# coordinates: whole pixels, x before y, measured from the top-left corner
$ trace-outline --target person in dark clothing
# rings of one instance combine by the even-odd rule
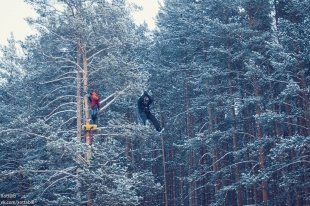
[[[91,111],[91,123],[93,124],[97,124],[97,116],[100,106],[100,98],[97,94],[96,91],[92,91],[90,94],[89,98]]]
[[[144,93],[138,100],[138,106],[139,114],[145,126],[146,122],[147,119],[151,121],[157,131],[161,131],[162,129],[159,122],[154,115],[150,112],[150,108],[149,107],[151,103],[152,105],[153,99],[146,93],[148,92],[144,92]]]

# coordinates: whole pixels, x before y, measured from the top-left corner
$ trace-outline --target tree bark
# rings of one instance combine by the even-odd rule
[[[166,155],[164,140],[163,136],[161,134],[162,152],[162,157],[163,165],[164,181],[164,191],[165,189],[164,194],[165,206],[168,206],[168,188],[167,190],[168,186],[167,178],[166,163]]]
[[[262,189],[262,199],[264,203],[267,203],[268,199],[268,186],[266,181],[263,181],[261,185]],[[265,149],[261,148],[259,150],[259,165],[261,170],[263,170],[265,167],[265,157],[264,150]],[[261,140],[263,139],[263,132],[260,123],[256,123],[257,135],[258,139]],[[260,97],[260,88],[258,84],[257,83],[257,79],[258,78],[254,77],[254,85],[255,95],[256,97]],[[261,113],[261,109],[260,100],[256,105],[256,115],[258,115],[258,117]]]
[[[77,44],[77,56],[76,65],[77,63],[76,70],[77,74],[76,81],[76,91],[77,113],[77,142],[79,142],[81,141],[82,119],[82,105],[81,98],[82,100],[81,93],[81,73],[80,62],[81,58],[80,43],[81,43],[79,38]]]
[[[77,106],[77,135],[76,139],[77,143],[80,143],[82,138],[82,108],[81,85],[81,76],[80,59],[81,61],[80,39],[78,39],[77,44],[77,50],[76,69],[77,74],[76,81],[76,92],[77,98],[76,96]],[[77,201],[81,202],[81,183],[78,177],[76,180]],[[77,154],[76,158],[79,163],[82,161],[78,160],[81,158],[80,155],[81,154]],[[76,172],[77,176],[79,176],[80,171],[79,167]]]
[[[186,73],[186,84],[185,86],[186,92],[185,96],[186,100],[186,134],[189,139],[193,138],[194,134],[193,127],[193,115],[191,111],[191,95],[192,91],[190,83],[188,81],[190,74],[188,73]],[[196,206],[197,204],[197,199],[196,184],[196,180],[193,179],[189,184],[189,188],[190,195],[189,193],[190,202],[190,206]],[[195,150],[193,150],[191,149],[188,153],[188,162],[190,174],[194,169],[195,171],[196,163]]]

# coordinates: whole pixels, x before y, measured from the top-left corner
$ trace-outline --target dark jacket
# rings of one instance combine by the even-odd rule
[[[143,92],[145,93],[138,99],[138,107],[139,113],[146,112],[144,113],[149,113],[150,111],[149,107],[150,105],[151,103],[152,105],[153,99],[152,100],[151,96],[148,95],[147,92]],[[149,98],[148,99],[148,101],[145,101],[145,97]]]

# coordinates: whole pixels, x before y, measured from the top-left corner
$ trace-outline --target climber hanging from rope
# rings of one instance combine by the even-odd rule
[[[152,105],[153,100],[151,96],[145,91],[142,96],[138,99],[138,108],[140,117],[142,120],[144,125],[146,124],[146,120],[150,120],[150,121],[154,126],[157,131],[162,131],[162,129],[159,122],[154,115],[150,112],[150,108],[149,107],[151,103]]]

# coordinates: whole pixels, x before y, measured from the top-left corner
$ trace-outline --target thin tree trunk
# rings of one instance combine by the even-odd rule
[[[300,123],[301,121],[301,132],[300,134],[304,136],[308,136],[310,133],[310,119],[309,102],[309,98],[307,92],[307,88],[304,71],[302,71],[304,70],[300,71],[298,77],[299,85],[301,89],[300,95],[299,100],[300,98],[300,108],[302,109],[303,113],[302,112]]]
[[[184,193],[183,189],[184,183],[183,178],[180,178],[179,186],[180,188],[180,199],[181,199],[180,201],[181,205],[179,206],[184,206],[184,199],[183,201]],[[183,170],[182,166],[179,166],[180,172],[180,176],[183,177],[184,177]]]
[[[238,206],[242,206],[243,204],[242,193],[242,189],[239,187],[238,187],[236,192],[237,198],[237,204]],[[233,130],[234,130],[233,135],[233,148],[235,152],[239,150],[238,149],[237,136],[235,132],[236,130],[236,126],[234,122],[233,127],[234,127]],[[238,161],[234,156],[235,162],[236,163],[234,174],[235,172],[235,182],[237,183],[240,179],[240,167],[236,160]],[[233,120],[236,120],[235,115],[234,107],[233,109],[232,107]]]
[[[160,135],[161,139],[162,159],[163,168],[164,182],[164,192],[163,196],[164,200],[164,205],[167,206],[169,205],[168,190],[168,181],[166,165],[167,158],[166,153],[165,146],[164,137],[161,133]],[[159,108],[161,112],[160,113],[160,121],[163,122],[164,122],[164,111],[163,113],[160,105],[158,106],[161,108]],[[155,151],[154,157],[157,157],[157,153],[155,149],[154,151]]]
[[[172,186],[173,192],[172,190],[173,194],[173,206],[176,206],[176,177],[175,179],[176,174],[176,170],[174,167],[172,170]],[[172,160],[176,159],[175,158],[174,151],[172,148]]]
[[[84,103],[84,114],[85,122],[88,123],[89,123],[89,109],[87,97],[88,91],[88,68],[87,59],[86,48],[86,44],[83,44],[82,42],[82,48],[81,46],[82,54],[83,72],[83,91],[85,100]]]
[[[77,143],[80,143],[81,142],[82,134],[82,108],[81,85],[81,70],[80,66],[81,56],[81,49],[80,51],[81,43],[79,38],[77,41],[77,54],[76,65],[77,63],[76,70],[77,74],[76,81],[76,89],[77,113],[77,135],[76,139]],[[82,201],[81,196],[81,183],[79,178],[80,168],[77,168],[77,169],[76,173],[78,178],[76,180],[76,189],[77,193],[76,194],[78,202],[80,202]],[[81,157],[78,153],[76,158],[79,163],[81,163]]]
[[[217,152],[216,145],[213,145],[213,148],[211,148],[212,160],[212,168],[215,176],[218,170],[218,164],[217,159],[218,161],[218,156]],[[212,133],[214,130],[215,121],[216,121],[213,113],[213,109],[211,104],[209,104],[208,107],[208,115],[209,121],[208,128],[210,133]],[[214,183],[214,195],[218,192],[220,188],[219,181],[217,178],[215,178]],[[208,88],[208,83],[206,83],[206,87]],[[210,92],[209,93],[210,95]]]
[[[189,81],[188,80],[190,76],[190,72],[187,71],[185,75],[186,78],[185,83],[185,98],[186,106],[186,134],[189,139],[193,137],[193,115],[191,111],[191,97],[192,89]],[[196,206],[197,204],[196,182],[195,180],[191,180],[189,184],[189,192],[190,206]],[[195,152],[196,151],[192,150],[188,152],[189,173],[190,172],[191,173],[195,167]]]
[[[262,188],[262,198],[263,202],[267,203],[268,199],[268,186],[266,181],[263,181],[261,186]],[[261,148],[259,150],[259,162],[260,168],[262,171],[265,167],[265,159],[264,150],[265,149]],[[260,97],[260,89],[257,83],[257,79],[255,77],[254,80],[254,85],[255,95],[256,97]],[[257,129],[257,135],[260,141],[263,137],[263,134],[261,126],[258,122],[256,125]],[[261,107],[260,103],[257,103],[256,108],[256,115],[260,115],[261,113]]]
[[[77,72],[76,83],[76,91],[77,113],[77,142],[80,142],[81,140],[82,121],[82,105],[81,98],[82,100],[81,93],[81,68],[79,67],[80,63],[81,56],[80,47],[80,39],[78,39],[77,46],[77,62],[76,60],[77,65],[76,72]]]
[[[304,65],[302,64],[298,57],[298,67],[300,67],[300,71],[298,72],[297,77],[298,83],[301,90],[299,94],[298,102],[298,106],[302,112],[298,118],[298,120],[299,134],[305,137],[310,135],[310,115],[309,98],[305,75]],[[308,158],[309,152],[308,154],[307,150],[310,149],[305,146],[299,155],[304,156],[302,165],[304,172],[304,174],[306,174],[308,169],[308,165],[309,157]],[[306,197],[310,194],[310,190],[309,187],[304,187],[303,191],[299,191],[297,197],[297,205],[299,205],[303,204],[303,196]],[[309,179],[308,175],[304,175],[303,176],[303,182],[309,182]],[[297,44],[296,53],[299,54],[300,50]],[[304,201],[306,205],[310,204],[308,200]]]
[[[162,157],[163,165],[164,181],[164,194],[165,206],[168,206],[168,195],[167,182],[167,178],[166,163],[166,157],[165,150],[164,139],[162,135],[161,135],[162,151]]]
[[[82,55],[83,73],[83,92],[85,96],[84,97],[84,120],[85,124],[89,124],[89,110],[87,94],[88,94],[88,69],[87,56],[86,43],[82,41],[81,46]],[[85,133],[85,142],[88,147],[87,149],[86,158],[87,163],[90,164],[90,163],[92,156],[91,146],[92,142],[91,132],[90,130],[86,130]],[[92,206],[92,193],[90,190],[87,195],[87,206]]]
[[[293,128],[292,126],[293,122],[292,118],[290,102],[289,99],[286,99],[285,102],[285,112],[287,117],[286,119],[287,135],[286,134],[287,138],[288,138],[292,137],[293,133]],[[289,205],[293,204],[294,200],[292,198],[291,194],[287,196],[286,199],[287,204]],[[289,158],[290,160],[294,159],[294,152],[292,149],[289,154]],[[288,167],[288,171],[290,168],[291,167]]]
[[[233,130],[232,136],[233,140],[233,148],[234,152],[238,151],[238,144],[236,132],[237,131],[236,122],[235,100],[233,99],[231,104],[230,110],[232,118],[233,124],[232,122]],[[237,161],[238,161],[235,156],[234,158],[234,162],[237,163],[235,167],[234,174],[235,172],[235,183],[237,183],[240,179],[240,167]],[[238,206],[242,206],[243,204],[242,193],[242,189],[239,187],[238,187],[236,192],[237,198],[237,204]],[[231,97],[234,98],[234,88],[235,86],[232,81],[233,77],[234,76],[230,75],[229,82],[229,92]],[[230,59],[229,59],[227,64],[230,74],[232,74],[232,67]]]
[[[245,110],[240,112],[242,112],[243,119],[249,119],[249,121],[245,121],[243,125],[243,130],[244,134],[243,137],[242,144],[245,145],[253,139],[253,133],[252,129],[253,129],[252,123],[252,119],[249,117],[253,115],[251,115],[249,109]],[[247,186],[246,184],[245,189],[244,205],[250,204],[252,204],[257,201],[254,198],[254,186]],[[248,167],[244,170],[251,170],[255,164],[253,163],[249,163],[251,164],[245,165]],[[247,161],[251,161],[250,154],[248,153],[245,154],[245,158]],[[241,104],[245,104],[244,103],[243,99],[245,98],[243,93],[241,93]]]
[[[26,188],[25,185],[25,178],[23,174],[22,165],[21,167],[21,162],[19,162],[20,166],[18,175],[19,179],[19,193],[20,197],[23,197],[25,193]]]

